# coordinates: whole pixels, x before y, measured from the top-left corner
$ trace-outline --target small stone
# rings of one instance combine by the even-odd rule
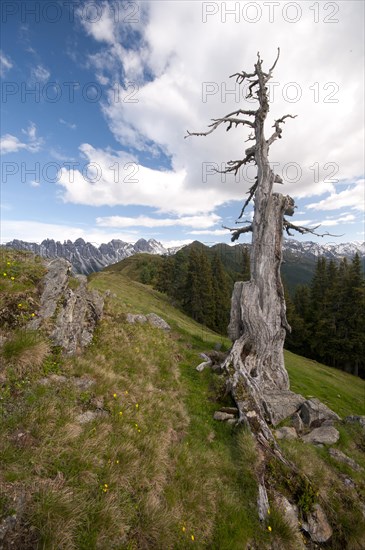
[[[227,420],[227,424],[232,425],[236,425],[237,423],[237,419],[235,418],[233,419],[231,418]]]
[[[222,412],[230,414],[237,415],[238,417],[239,412],[237,407],[230,407],[226,406],[228,407],[222,407],[220,408],[220,412]]]
[[[102,411],[96,410],[98,411],[87,411],[77,416],[76,420],[81,424],[84,424],[92,421],[98,418],[102,418],[107,416],[107,415],[106,411]]]
[[[200,363],[196,368],[196,369],[198,372],[202,372],[204,369],[205,368],[211,366],[211,362],[210,360]]]
[[[214,414],[213,418],[216,420],[221,421],[226,421],[230,419],[235,419],[234,415],[232,414],[227,413],[219,411],[216,411]]]
[[[298,438],[297,432],[296,432],[295,428],[291,427],[282,427],[274,432],[275,437],[280,440],[281,439],[293,440]]]
[[[339,433],[337,429],[332,426],[320,426],[322,427],[316,428],[306,435],[302,437],[302,440],[307,443],[320,444],[324,444],[331,445],[336,443],[339,439]]]

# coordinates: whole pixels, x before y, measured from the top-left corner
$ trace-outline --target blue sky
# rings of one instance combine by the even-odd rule
[[[363,85],[363,2],[204,2],[174,1],[122,2],[118,0],[77,2],[3,1],[1,7],[1,158],[2,164],[1,205],[1,242],[15,238],[39,242],[48,237],[63,241],[80,237],[97,244],[117,238],[134,243],[140,237],[156,239],[170,246],[198,239],[204,243],[229,242],[229,234],[221,225],[234,226],[254,176],[253,168],[246,169],[236,178],[215,174],[213,168],[243,156],[248,134],[243,128],[226,133],[223,128],[208,137],[183,138],[187,131],[204,131],[211,120],[239,108],[256,108],[228,76],[239,70],[251,70],[258,50],[269,67],[280,45],[281,55],[270,86],[270,112],[266,130],[269,137],[273,121],[288,112],[299,116],[284,125],[283,139],[272,144],[269,158],[284,181],[276,190],[294,197],[297,207],[292,223],[321,227],[317,230],[342,236],[308,237],[295,238],[325,242],[363,241],[364,182]],[[247,220],[253,215],[249,207]]]

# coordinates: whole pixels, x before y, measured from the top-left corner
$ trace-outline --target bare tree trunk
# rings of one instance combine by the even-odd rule
[[[282,253],[283,230],[295,229],[302,233],[314,233],[316,228],[311,229],[295,226],[283,217],[294,213],[294,203],[293,198],[272,192],[274,183],[283,183],[280,177],[274,173],[270,167],[268,157],[270,145],[282,135],[281,125],[288,118],[296,118],[288,114],[275,121],[273,134],[266,140],[264,132],[264,125],[269,109],[269,104],[266,85],[279,58],[279,49],[278,56],[268,73],[264,73],[259,53],[254,72],[250,73],[243,72],[232,75],[241,84],[246,80],[249,84],[247,97],[256,98],[259,104],[256,111],[239,109],[221,118],[214,119],[207,132],[191,133],[187,135],[206,136],[214,131],[222,124],[228,124],[227,131],[239,125],[247,126],[253,130],[247,141],[253,141],[254,145],[246,149],[244,159],[228,162],[224,173],[232,172],[237,174],[241,167],[253,161],[257,167],[256,183],[248,190],[249,197],[244,204],[240,218],[250,201],[254,199],[254,216],[252,224],[237,229],[231,229],[233,242],[243,233],[252,232],[251,263],[251,277],[249,282],[237,282],[234,287],[231,305],[231,316],[228,331],[233,343],[231,350],[223,366],[228,374],[229,386],[238,408],[240,421],[251,429],[260,448],[259,485],[258,507],[260,518],[264,518],[267,512],[268,502],[265,486],[265,467],[267,459],[274,455],[293,470],[297,471],[294,465],[289,463],[282,454],[268,425],[272,419],[268,399],[271,393],[279,394],[279,400],[290,393],[288,375],[284,364],[283,349],[286,331],[290,329],[286,317],[286,308],[280,272]]]

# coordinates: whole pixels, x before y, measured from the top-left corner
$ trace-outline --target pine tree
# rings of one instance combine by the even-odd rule
[[[212,277],[214,308],[214,330],[222,334],[226,334],[229,321],[230,307],[230,298],[232,290],[229,276],[227,274],[220,259],[216,253],[212,262]]]

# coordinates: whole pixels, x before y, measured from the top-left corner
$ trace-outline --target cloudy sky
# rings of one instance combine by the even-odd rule
[[[117,238],[134,243],[140,237],[156,239],[170,246],[197,239],[206,243],[229,242],[229,234],[222,226],[234,226],[247,192],[255,177],[254,166],[247,167],[236,177],[219,175],[213,170],[224,168],[226,161],[243,158],[248,132],[242,126],[227,133],[223,127],[209,136],[184,138],[188,131],[204,131],[211,120],[239,108],[256,109],[256,103],[245,99],[246,87],[240,88],[230,76],[240,70],[252,71],[259,50],[267,69],[273,64],[279,46],[282,52],[270,84],[270,109],[266,132],[269,137],[274,120],[289,112],[298,118],[286,120],[282,140],[277,140],[270,149],[270,161],[284,181],[276,190],[294,197],[297,207],[292,223],[311,226],[321,225],[318,231],[341,236],[309,239],[324,242],[363,241],[364,199],[364,142],[363,123],[364,3],[359,1],[313,2],[268,2],[130,1],[2,1],[1,74],[1,158],[2,164],[1,211],[1,242],[15,238],[39,242],[47,237],[63,241],[80,237],[97,244]]]

